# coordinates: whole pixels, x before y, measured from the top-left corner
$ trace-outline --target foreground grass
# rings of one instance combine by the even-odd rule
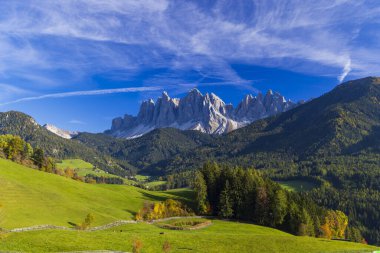
[[[212,225],[203,229],[191,231],[180,231],[164,229],[146,223],[130,224],[107,230],[94,232],[50,230],[6,234],[5,238],[0,240],[0,252],[54,252],[96,250],[106,250],[131,251],[133,240],[141,240],[143,244],[143,252],[162,252],[162,245],[167,240],[170,244],[173,252],[291,252],[371,252],[375,248],[365,245],[352,243],[332,241],[306,237],[296,237],[274,229],[247,224],[214,220]],[[181,199],[185,201],[190,205],[195,196],[191,190],[180,189],[163,192],[153,192],[140,189],[135,187],[122,185],[97,185],[87,184],[63,177],[34,170],[0,158],[0,203],[4,206],[1,210],[2,220],[1,226],[7,228],[23,227],[44,224],[71,226],[70,224],[82,222],[86,214],[93,213],[95,217],[94,226],[100,225],[122,219],[131,219],[136,211],[140,209],[144,201],[160,201],[168,198]]]
[[[144,201],[161,201],[168,198],[181,199],[190,202],[192,191],[184,189],[162,192],[153,192],[140,189],[132,186],[120,185],[88,184],[80,182],[64,177],[35,170],[25,167],[4,159],[0,159],[0,184],[1,188],[0,201],[3,207],[2,212],[3,219],[0,226],[6,228],[13,228],[44,224],[50,224],[70,227],[72,223],[77,224],[83,221],[84,217],[89,213],[93,213],[96,217],[94,225],[100,225],[122,219],[132,219],[137,211],[142,207]]]
[[[289,253],[306,252],[372,252],[375,248],[367,245],[319,239],[307,237],[298,237],[273,229],[254,225],[223,221],[214,220],[212,225],[204,229],[191,231],[181,231],[162,229],[156,226],[143,223],[126,225],[108,230],[95,232],[77,231],[39,231],[19,233],[12,233],[0,242],[0,251],[43,252],[54,252],[96,250],[132,251],[132,242],[137,239],[142,241],[143,247],[141,252],[162,252],[162,246],[165,241],[170,242],[172,252],[258,252],[262,253],[269,252],[285,252]]]

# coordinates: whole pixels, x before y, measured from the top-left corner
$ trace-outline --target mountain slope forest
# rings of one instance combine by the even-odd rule
[[[62,138],[52,133],[40,125],[30,116],[20,112],[14,111],[0,113],[0,134],[9,134],[19,136],[34,147],[42,149],[46,155],[59,159],[70,158],[82,158],[100,168],[111,173],[122,176],[129,175],[134,169],[134,167],[125,162],[121,161],[117,162],[112,158],[98,151],[79,142]]]
[[[377,209],[380,204],[380,141],[380,78],[369,77],[344,83],[322,96],[274,117],[264,119],[222,136],[212,136],[192,131],[181,131],[173,129],[159,129],[133,140],[117,139],[100,135],[94,137],[90,134],[77,136],[78,140],[119,159],[124,160],[140,169],[141,173],[165,175],[198,168],[206,161],[211,160],[229,164],[259,169],[272,178],[281,180],[301,178],[318,182],[322,188],[308,193],[319,203],[331,208],[343,210],[348,214],[351,222],[357,223],[368,242],[380,243],[380,213]]]
[[[188,171],[200,168],[205,161],[214,161],[235,166],[252,167],[258,169],[271,178],[277,180],[301,179],[315,182],[321,187],[306,193],[318,203],[334,210],[343,210],[348,216],[351,223],[360,229],[366,239],[371,243],[380,243],[380,213],[377,208],[380,204],[380,141],[380,78],[370,77],[344,83],[322,96],[274,117],[261,120],[225,135],[217,136],[209,135],[194,131],[182,131],[174,129],[157,129],[139,138],[133,139],[119,139],[103,134],[81,133],[72,140],[65,140],[40,127],[33,119],[23,113],[9,112],[0,114],[0,133],[19,135],[34,146],[43,148],[47,154],[57,158],[79,157],[96,165],[108,167],[108,171],[115,173],[133,173],[137,172],[152,175],[175,175],[179,172]]]

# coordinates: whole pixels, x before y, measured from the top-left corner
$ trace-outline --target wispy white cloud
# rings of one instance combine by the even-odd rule
[[[37,96],[26,97],[3,103],[0,104],[0,106],[6,105],[23,102],[51,98],[62,98],[80,96],[85,96],[104,95],[118,93],[125,93],[138,92],[153,91],[162,90],[162,87],[158,87],[152,86],[150,87],[131,87],[127,88],[111,89],[94,90],[84,91],[80,91],[68,92],[58,93],[48,94]]]
[[[341,74],[341,75],[338,76],[338,80],[340,83],[344,80],[351,70],[351,59],[348,59],[345,65],[344,66],[343,70]]]
[[[341,81],[348,75],[370,75],[379,72],[380,60],[368,56],[380,54],[380,45],[375,41],[367,40],[364,27],[369,24],[379,29],[380,23],[380,9],[377,1],[365,0],[323,0],[314,2],[299,0],[287,0],[283,1],[269,0],[237,1],[233,0],[207,1],[183,1],[169,0],[121,1],[116,0],[102,1],[93,0],[87,1],[66,1],[22,2],[12,1],[4,2],[0,11],[0,80],[15,77],[41,88],[45,85],[73,88],[73,83],[78,83],[94,75],[109,73],[115,70],[120,71],[112,74],[112,78],[132,78],[145,69],[168,69],[171,77],[158,79],[154,74],[148,77],[146,83],[152,84],[151,80],[158,80],[163,83],[176,79],[180,80],[186,71],[195,71],[200,82],[208,78],[220,80],[220,83],[235,83],[249,88],[251,85],[235,71],[231,64],[236,62],[275,67],[317,75],[334,75]],[[64,72],[64,78],[53,74]],[[43,80],[36,80],[37,75],[44,76]],[[349,64],[346,56],[351,55]],[[363,47],[360,42],[366,43]]]
[[[0,83],[0,101],[3,101],[7,99],[14,98],[15,96],[26,95],[31,93],[14,85],[13,85],[2,83]]]

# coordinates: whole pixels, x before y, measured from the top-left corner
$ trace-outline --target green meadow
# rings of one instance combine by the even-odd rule
[[[208,253],[231,252],[282,252],[291,253],[364,252],[372,252],[375,248],[367,245],[305,237],[297,237],[274,229],[248,224],[215,220],[212,225],[204,229],[188,231],[183,231],[164,229],[146,223],[130,224],[107,230],[94,232],[78,231],[60,231],[56,230],[13,233],[7,236],[0,245],[0,251],[45,252],[55,252],[97,250],[109,250],[127,252],[132,252],[132,246],[134,239],[142,242],[142,253],[152,253],[163,252],[162,248],[165,241],[170,244],[171,252],[204,252]]]
[[[134,215],[142,206],[145,201],[159,201],[167,198],[182,199],[189,201],[182,196],[189,197],[191,194],[190,190],[185,189],[161,192],[156,191],[152,192],[131,186],[123,185],[88,184],[64,177],[35,170],[25,167],[4,159],[0,159],[0,185],[1,189],[0,202],[3,207],[3,216],[2,227],[11,228],[45,224],[68,226],[72,223],[76,223],[81,222],[87,213],[92,213],[96,216],[95,225],[100,225],[117,220],[124,219],[132,219]]]
[[[312,182],[303,180],[289,180],[285,181],[277,181],[283,188],[288,190],[290,191],[294,191],[298,192],[307,191],[311,190],[317,187],[318,187],[318,185]]]
[[[85,161],[81,159],[65,159],[55,165],[58,167],[56,168],[63,169],[69,168],[74,169],[91,169],[95,167],[92,164]]]
[[[162,247],[165,242],[170,248],[170,252],[287,252],[371,252],[377,248],[367,245],[347,242],[333,241],[308,237],[298,237],[270,228],[249,224],[217,220],[212,220],[212,225],[198,230],[180,231],[160,228],[154,224],[143,223],[133,224],[128,224],[101,231],[78,231],[50,230],[6,233],[0,240],[0,252],[54,252],[100,250],[112,250],[126,252],[131,252],[133,242],[137,240],[142,243],[142,253],[153,252],[163,252]],[[89,212],[95,215],[95,221],[93,226],[102,225],[121,219],[133,219],[135,212],[140,209],[145,201],[159,201],[169,198],[184,200],[190,207],[195,196],[190,189],[179,189],[162,192],[145,190],[131,186],[119,185],[88,184],[60,176],[31,169],[4,159],[0,159],[0,179],[1,227],[8,229],[35,225],[50,224],[70,227],[74,224],[80,223]]]

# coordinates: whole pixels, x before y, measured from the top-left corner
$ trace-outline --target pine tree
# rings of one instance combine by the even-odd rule
[[[39,167],[40,168],[42,168],[44,161],[44,153],[42,149],[40,148],[36,148],[34,151],[32,158],[35,165]]]
[[[199,213],[203,214],[207,213],[207,188],[206,183],[204,179],[203,175],[201,172],[197,171],[195,175],[194,185],[194,189],[196,193],[196,203],[197,209]]]
[[[274,226],[274,227],[283,223],[285,215],[287,214],[287,197],[284,190],[280,189],[275,192],[274,197],[272,204],[273,216],[273,221],[272,226]]]
[[[233,207],[232,209],[233,204],[231,200],[230,193],[230,188],[229,183],[230,182],[226,181],[224,189],[221,193],[220,197],[219,208],[219,216],[223,217],[224,218],[229,218],[233,216]]]
[[[268,214],[269,204],[269,200],[266,188],[263,186],[259,187],[258,186],[256,197],[255,214],[255,218],[258,224],[264,225],[268,224]]]

